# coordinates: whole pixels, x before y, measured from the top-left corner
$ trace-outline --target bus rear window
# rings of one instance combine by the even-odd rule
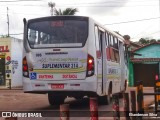
[[[28,38],[29,44],[31,48],[39,48],[58,47],[81,47],[85,45],[87,39],[88,33],[88,22],[84,20],[54,20],[50,21],[46,21],[34,22],[29,23],[28,28]]]

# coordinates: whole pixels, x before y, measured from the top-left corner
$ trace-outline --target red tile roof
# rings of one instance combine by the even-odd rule
[[[155,44],[160,44],[160,42],[152,42],[154,43],[147,44],[138,48],[133,50],[132,52],[134,52],[142,48]]]

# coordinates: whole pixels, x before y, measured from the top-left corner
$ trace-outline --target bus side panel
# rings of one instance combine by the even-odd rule
[[[96,92],[97,94],[101,94],[102,93],[101,89],[102,91],[101,87],[102,89],[102,81],[101,83],[102,77],[101,79],[102,73],[102,69],[99,69],[103,67],[101,66],[100,66],[99,62],[100,62],[98,58],[99,56],[99,52],[100,52],[98,48],[97,50],[96,44],[100,45],[98,44],[100,43],[96,43],[96,39],[98,39],[98,34],[96,34],[95,26],[95,22],[92,20],[90,20],[89,24],[90,28],[89,26],[89,32],[90,30],[88,37],[88,48],[87,46],[88,50],[88,55],[89,53],[92,57],[93,55],[95,66],[94,64],[95,69],[95,73],[94,78],[95,76],[95,81],[92,81],[95,83],[96,87]]]
[[[125,78],[126,74],[125,76],[126,72],[126,68],[124,56],[124,47],[122,42],[120,45],[120,52],[121,66],[121,78],[120,91],[123,91],[124,90],[126,86],[125,85]]]

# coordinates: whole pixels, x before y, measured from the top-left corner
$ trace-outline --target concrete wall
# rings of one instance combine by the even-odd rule
[[[11,38],[9,37],[7,38],[0,38],[0,55],[4,55],[5,57],[5,77],[2,79],[5,79],[5,85],[8,86],[9,86],[9,81],[12,77],[11,71],[12,69],[12,67],[10,63],[11,53]]]
[[[23,52],[22,46],[23,48],[22,44],[22,40],[14,38],[12,38],[11,43],[11,56],[12,72],[12,79],[11,86],[13,87],[22,86],[22,50]]]

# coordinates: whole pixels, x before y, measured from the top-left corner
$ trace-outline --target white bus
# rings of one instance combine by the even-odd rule
[[[124,49],[124,39],[119,35],[105,28],[96,22],[92,19],[88,17],[76,16],[53,16],[49,17],[38,18],[29,20],[24,19],[24,39],[23,62],[23,86],[24,92],[29,93],[48,93],[48,98],[50,105],[59,104],[63,103],[66,97],[74,97],[78,99],[86,96],[90,97],[97,96],[101,102],[105,103],[109,103],[111,98],[112,94],[121,92],[125,90],[127,81],[125,79],[125,72]]]

